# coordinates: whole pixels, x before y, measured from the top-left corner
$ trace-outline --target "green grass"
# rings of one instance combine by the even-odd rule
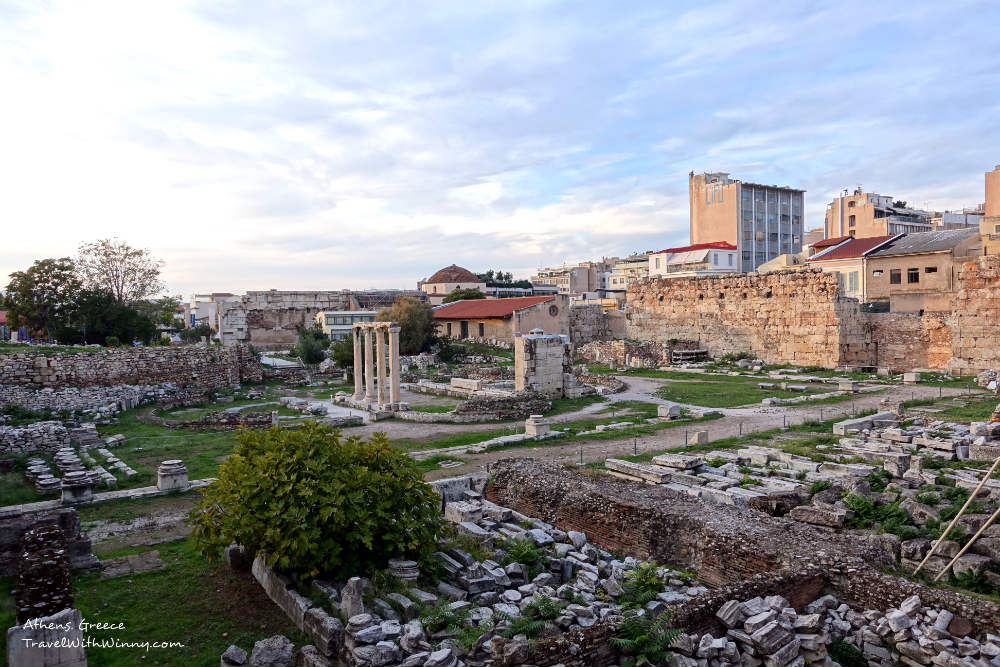
[[[59,345],[31,345],[16,343],[0,342],[0,354],[9,354],[26,353],[41,354],[47,356],[58,354],[91,354],[106,348],[96,347],[78,347]]]
[[[940,412],[934,413],[934,418],[961,421],[988,421],[994,411],[1000,403],[1000,397],[992,396],[991,397],[976,401],[970,402],[966,407],[952,407]]]
[[[22,470],[17,470],[0,474],[0,506],[16,505],[36,502],[47,499],[59,499],[59,493],[43,496],[38,494],[32,484],[28,482]]]
[[[233,643],[249,651],[255,641],[279,633],[288,636],[297,647],[309,642],[270,599],[249,573],[233,573],[222,561],[209,562],[196,552],[190,540],[182,540],[158,548],[167,567],[163,570],[102,580],[96,575],[74,578],[74,594],[77,607],[89,622],[125,623],[125,630],[95,631],[90,635],[97,639],[114,637],[122,641],[173,641],[185,643],[185,648],[151,649],[147,652],[140,648],[91,648],[87,650],[89,664],[107,667],[143,665],[216,665],[223,650]]]
[[[452,412],[457,406],[456,404],[448,405],[437,405],[428,404],[424,405],[411,405],[410,410],[415,412],[430,413],[437,413],[439,414]]]
[[[456,456],[437,454],[422,460],[414,461],[414,466],[418,469],[427,472],[432,470],[436,470],[440,468],[440,463],[446,461],[454,461],[465,462],[465,459]]]
[[[185,503],[201,501],[201,490],[191,490],[184,492],[179,491],[160,496],[132,499],[125,498],[117,500],[78,506],[77,511],[82,524],[88,524],[100,521],[112,521],[120,523],[128,522],[140,517],[147,516],[159,510],[173,510]]]
[[[557,398],[552,401],[552,408],[544,414],[550,416],[577,411],[591,405],[608,401],[606,397],[595,395],[590,395],[576,398]]]
[[[470,445],[501,436],[523,431],[523,429],[508,428],[483,431],[467,431],[444,437],[430,440],[426,439],[400,438],[390,440],[392,446],[398,447],[407,451],[433,449]]]
[[[771,397],[782,398],[799,397],[813,393],[818,393],[816,389],[810,389],[804,392],[783,391],[777,388],[759,389],[756,379],[749,382],[744,378],[742,382],[736,382],[709,380],[685,383],[672,383],[659,388],[656,393],[661,398],[680,403],[715,408],[725,408],[760,403],[763,399]]]

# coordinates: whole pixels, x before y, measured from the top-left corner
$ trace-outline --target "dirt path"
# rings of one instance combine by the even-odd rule
[[[872,395],[859,394],[857,400],[817,406],[757,407],[718,409],[724,414],[722,418],[687,427],[687,431],[706,430],[711,441],[797,424],[811,420],[826,420],[836,417],[848,417],[855,411],[859,412],[877,409],[880,401],[887,397],[899,400],[930,398],[956,396],[969,392],[965,389],[911,386],[893,386],[884,392]],[[424,476],[429,480],[444,478],[481,470],[496,460],[512,457],[529,457],[550,460],[579,462],[581,458],[585,463],[599,461],[609,457],[681,447],[686,444],[684,425],[634,439],[566,441],[556,440],[538,446],[488,452],[461,457],[466,461],[464,466],[431,471]],[[623,400],[639,400],[661,403],[666,402],[646,392],[654,392],[662,381],[646,378],[622,377],[629,385],[626,391],[614,396],[614,403]],[[610,404],[595,404],[599,410]]]

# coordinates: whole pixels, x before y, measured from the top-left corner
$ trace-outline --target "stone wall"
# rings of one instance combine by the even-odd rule
[[[975,374],[983,370],[1000,368],[1000,278],[1000,255],[983,256],[976,262],[966,263],[959,272],[959,287],[954,300],[951,322],[952,344],[952,358],[948,364],[948,370],[954,373],[966,375]]]
[[[839,534],[749,509],[706,503],[665,488],[624,482],[602,474],[584,474],[557,464],[524,459],[504,459],[493,465],[486,498],[566,530],[584,531],[592,542],[610,551],[653,559],[668,565],[694,568],[709,586],[743,587],[738,595],[732,587],[724,595],[736,598],[755,594],[753,586],[761,585],[761,592],[784,577],[791,577],[803,588],[803,599],[815,594],[817,572],[847,601],[863,608],[884,609],[916,593],[926,605],[943,606],[968,619],[978,633],[1000,627],[1000,604],[950,591],[936,590],[882,573],[880,569],[896,567],[898,544],[893,536]],[[708,622],[696,609],[680,610],[678,620],[691,629]],[[789,597],[791,587],[784,586],[775,591]]]
[[[697,278],[645,279],[634,283],[628,288],[626,300],[627,336],[634,339],[666,342],[675,339],[695,340],[714,356],[730,353],[749,352],[769,363],[787,363],[833,367],[841,365],[873,365],[868,344],[868,324],[857,301],[841,296],[836,275],[807,270]]]
[[[48,616],[73,606],[69,561],[64,533],[57,524],[48,523],[34,526],[23,533],[21,539],[15,593],[15,602],[17,621],[22,624],[31,619]]]
[[[571,306],[569,320],[569,333],[571,341],[575,346],[593,341],[606,341],[625,337],[625,319],[623,311],[614,311],[606,312],[602,306],[598,304]]]
[[[6,385],[47,387],[52,388],[71,386],[107,386],[133,384],[152,384],[166,382],[187,383],[208,387],[230,386],[243,381],[259,381],[262,376],[260,363],[250,349],[244,346],[222,347],[183,346],[177,347],[121,348],[106,349],[89,353],[47,355],[37,352],[0,355],[0,377]]]
[[[949,322],[950,312],[928,312],[923,314],[913,313],[873,313],[867,315],[870,325],[872,353],[878,366],[890,368],[895,371],[906,371],[917,368],[944,369],[952,356],[953,346],[953,334]]]
[[[71,446],[69,431],[60,421],[43,421],[21,426],[0,426],[0,454],[5,455],[44,451],[54,452],[61,448]]]
[[[92,552],[90,538],[81,534],[79,515],[74,508],[65,508],[42,514],[27,514],[0,519],[0,576],[10,576],[16,574],[22,535],[31,528],[47,524],[57,524],[63,533],[70,567],[75,570],[89,570],[100,566]]]
[[[690,350],[701,349],[697,341],[681,340],[657,341],[613,340],[592,342],[579,346],[575,351],[575,356],[588,362],[623,367],[631,367],[654,368],[671,364],[673,350]]]
[[[514,387],[517,392],[527,391],[539,393],[550,398],[575,398],[593,391],[576,381],[572,371],[569,337],[552,334],[529,334],[516,337],[514,349]]]

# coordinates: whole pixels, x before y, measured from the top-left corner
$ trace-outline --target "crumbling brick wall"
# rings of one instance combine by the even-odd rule
[[[9,576],[16,573],[22,534],[34,527],[46,524],[57,524],[64,534],[66,552],[69,558],[70,567],[75,570],[87,570],[100,566],[92,551],[90,538],[81,533],[80,518],[75,508],[63,508],[46,514],[22,515],[0,519],[0,576]]]
[[[963,265],[959,273],[959,288],[954,299],[951,322],[952,344],[952,358],[948,365],[949,371],[959,374],[968,375],[991,369],[1000,369],[1000,279],[1000,255],[989,255]]]
[[[633,283],[628,289],[626,300],[627,334],[629,338],[664,342],[674,339],[696,340],[714,356],[730,353],[750,352],[769,363],[788,363],[834,367],[841,365],[872,365],[868,343],[868,324],[857,301],[841,296],[836,275],[814,271],[781,271],[765,274],[665,279],[651,278]]]
[[[913,313],[872,313],[867,316],[871,325],[871,338],[877,366],[888,367],[895,371],[905,371],[915,368],[944,369],[952,356],[953,340],[952,329],[949,324],[950,312],[928,312],[923,314]]]
[[[118,348],[100,350],[88,353],[46,355],[38,352],[28,352],[0,355],[0,384],[21,386],[36,385],[55,388],[70,386],[105,386],[170,382],[211,387],[229,386],[244,381],[259,381],[262,377],[261,365],[255,354],[247,346],[219,347],[184,346],[178,347]]]

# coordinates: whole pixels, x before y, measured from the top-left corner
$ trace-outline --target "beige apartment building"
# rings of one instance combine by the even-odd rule
[[[984,215],[980,224],[980,229],[983,245],[983,254],[995,255],[1000,253],[1000,165],[997,165],[993,170],[985,174],[985,187],[986,199],[984,209]]]
[[[540,268],[535,275],[530,278],[531,285],[556,287],[559,294],[581,294],[600,291],[607,288],[608,277],[613,270],[617,258],[604,258],[599,261],[580,262],[579,264],[544,268]]]
[[[864,193],[859,186],[852,194],[848,195],[846,190],[839,196],[827,205],[824,226],[826,238],[849,236],[860,238],[907,233],[917,233],[933,230],[932,220],[933,214],[926,211],[894,205],[893,197],[871,193]]]
[[[608,284],[606,290],[618,296],[623,295],[629,285],[649,275],[649,255],[645,253],[630,256],[617,262],[614,266],[613,271],[608,278]]]
[[[740,272],[752,272],[762,264],[783,254],[801,252],[804,233],[804,190],[784,186],[764,185],[732,179],[728,173],[720,172],[696,174],[692,171],[689,175],[690,241],[692,245],[716,242],[726,242],[737,246]]]

